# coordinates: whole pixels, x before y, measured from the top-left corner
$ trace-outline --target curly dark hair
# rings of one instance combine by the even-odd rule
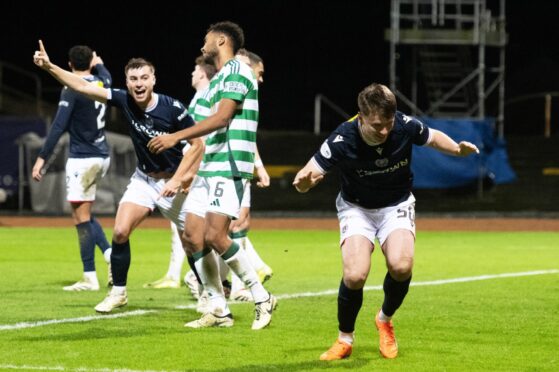
[[[213,32],[225,34],[231,41],[233,49],[233,53],[236,54],[238,50],[244,46],[244,33],[241,27],[237,24],[230,21],[224,21],[213,24],[208,28],[207,33]]]

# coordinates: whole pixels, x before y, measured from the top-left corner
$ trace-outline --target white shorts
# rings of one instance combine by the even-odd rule
[[[104,158],[94,157],[96,158],[68,158],[66,165],[66,178],[67,200],[72,203],[74,202],[95,201],[96,187],[101,178],[106,174],[110,164],[110,157]]]
[[[160,210],[164,217],[175,223],[180,230],[184,230],[184,223],[186,214],[185,205],[186,195],[182,193],[178,193],[173,197],[161,197],[160,193],[168,179],[156,179],[148,176],[137,168],[135,172],[131,177],[130,181],[125,192],[120,201],[120,203],[128,202],[148,208],[153,211],[156,206]]]
[[[405,201],[397,205],[384,208],[374,209],[366,209],[346,201],[339,194],[336,200],[336,204],[340,226],[340,246],[349,236],[359,235],[364,236],[374,244],[375,236],[382,246],[390,233],[397,229],[405,229],[411,231],[415,237],[415,197],[412,195]]]
[[[235,180],[219,176],[213,177],[204,177],[196,176],[191,187],[187,198],[186,209],[187,213],[192,213],[204,218],[207,212],[215,213],[225,215],[238,220],[241,206],[241,201],[249,183],[247,179],[239,179]]]

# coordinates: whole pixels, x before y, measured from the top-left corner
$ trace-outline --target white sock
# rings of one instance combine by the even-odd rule
[[[117,295],[121,295],[126,294],[126,286],[113,286],[111,290],[111,294]]]
[[[340,331],[339,330],[339,334],[338,339],[350,345],[352,345],[354,341],[354,332],[348,333]]]
[[[227,280],[230,270],[229,266],[227,265],[223,259],[219,258],[217,260],[219,268],[220,278],[222,282],[225,280]]]
[[[258,270],[262,268],[266,265],[258,254],[255,250],[248,236],[244,236],[246,237],[234,239],[237,244],[245,250],[248,259],[250,263],[255,270]]]
[[[186,254],[183,248],[181,240],[179,236],[178,230],[175,224],[171,223],[172,236],[171,245],[171,252],[169,266],[166,276],[171,279],[176,281],[180,280],[182,268]]]
[[[195,260],[195,266],[202,282],[203,287],[207,291],[212,311],[226,315],[230,314],[224,294],[222,284],[219,275],[219,271],[217,263],[217,255],[212,251],[205,254],[200,258]]]
[[[231,292],[232,294],[244,289],[244,284],[241,280],[236,274],[232,273],[231,278]]]
[[[112,252],[112,248],[111,247],[104,251],[103,253],[104,259],[107,264],[111,263],[110,262],[110,257]]]
[[[89,272],[84,272],[83,275],[90,283],[99,285],[98,280],[96,273],[96,271],[93,271]]]
[[[384,314],[381,309],[379,313],[379,317],[378,317],[381,322],[387,323],[391,321],[392,317],[391,315],[390,317]]]
[[[255,269],[251,266],[244,250],[239,248],[235,254],[234,254],[225,261],[231,269],[251,291],[255,303],[266,301],[269,299],[269,294],[260,283],[257,275]]]

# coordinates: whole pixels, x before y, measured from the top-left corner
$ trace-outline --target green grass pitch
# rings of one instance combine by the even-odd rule
[[[274,276],[266,287],[281,298],[271,326],[259,332],[249,330],[254,315],[252,304],[232,304],[236,325],[229,329],[190,330],[183,327],[184,323],[198,317],[194,310],[183,308],[194,303],[185,288],[166,290],[143,289],[143,283],[157,279],[166,271],[170,248],[170,230],[139,228],[132,237],[132,261],[128,284],[129,305],[115,313],[124,315],[140,310],[149,311],[140,315],[100,319],[92,308],[104,298],[105,292],[67,293],[62,288],[78,279],[82,273],[74,228],[0,228],[0,370],[113,371],[300,371],[318,370],[367,371],[558,371],[559,365],[559,233],[527,232],[505,233],[451,232],[418,232],[413,283],[499,274],[551,270],[545,273],[430,285],[418,285],[411,288],[406,300],[394,318],[400,353],[396,360],[385,360],[378,354],[378,339],[373,317],[382,302],[382,292],[374,288],[365,292],[364,304],[357,321],[354,351],[350,359],[334,362],[322,362],[317,359],[337,337],[336,294],[321,294],[317,292],[337,289],[341,276],[341,262],[336,231],[252,231],[250,237],[262,257],[274,270]],[[367,286],[380,286],[386,271],[381,251],[376,249]],[[96,254],[97,273],[103,283],[106,279],[106,267],[98,250]],[[39,323],[43,321],[61,321],[66,323]]]

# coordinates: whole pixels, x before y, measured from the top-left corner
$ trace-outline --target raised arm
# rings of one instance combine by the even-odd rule
[[[471,143],[466,141],[462,141],[457,143],[444,133],[438,130],[430,129],[431,133],[431,138],[427,145],[441,152],[451,155],[464,157],[469,155],[473,153],[479,154],[479,150],[475,145]]]
[[[51,62],[41,40],[39,40],[39,50],[35,52],[33,59],[35,64],[44,70],[48,72],[57,80],[62,84],[81,94],[86,96],[91,99],[105,104],[107,100],[108,90],[93,83],[89,83],[80,77],[59,67]]]
[[[315,161],[312,157],[307,164],[298,172],[292,184],[296,188],[299,193],[305,193],[309,190],[317,185],[325,177],[321,169],[316,165]]]
[[[237,102],[230,99],[222,98],[219,103],[218,111],[214,114],[199,122],[194,126],[172,133],[159,136],[152,139],[148,142],[148,147],[151,152],[158,154],[174,146],[180,141],[200,137],[213,132],[218,129],[225,127],[230,123],[231,119],[234,115],[237,107]]]

